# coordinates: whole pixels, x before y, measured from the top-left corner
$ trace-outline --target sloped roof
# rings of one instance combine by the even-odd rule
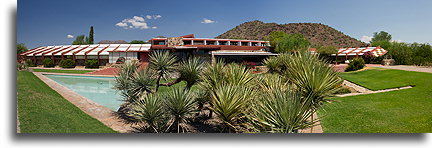
[[[151,48],[151,44],[94,44],[92,45],[70,45],[48,46],[43,46],[35,48],[23,53],[21,53],[21,55],[30,56],[50,56],[55,55],[53,56],[68,55],[109,55],[109,52],[138,52],[147,51]]]
[[[352,48],[354,47],[346,48],[341,48],[339,49],[337,54],[332,54],[332,56],[338,55],[339,56],[361,56],[366,53],[369,52],[376,57],[381,56],[387,53],[388,51],[384,49],[383,48],[378,46],[379,47],[362,47]]]

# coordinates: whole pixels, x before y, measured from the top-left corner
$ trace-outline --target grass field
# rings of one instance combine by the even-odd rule
[[[389,92],[373,94],[337,98],[331,98],[337,101],[324,106],[325,112],[320,110],[319,114],[322,118],[321,124],[325,133],[428,133],[432,132],[432,74],[428,73],[394,70],[373,69],[364,71],[345,73],[340,74],[345,79],[373,90],[377,90],[391,88],[400,87],[410,85],[415,85],[414,88]]]
[[[58,73],[67,73],[78,74],[82,74],[90,72],[92,72],[92,70],[68,70],[52,69],[33,69],[34,72],[43,72]]]
[[[97,120],[91,117],[69,102],[30,72],[18,71],[17,74],[17,91],[18,107],[21,133],[117,133],[114,131]]]

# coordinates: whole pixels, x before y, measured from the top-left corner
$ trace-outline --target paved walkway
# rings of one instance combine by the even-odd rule
[[[111,76],[117,75],[119,70],[118,68],[110,67],[108,68],[107,68],[100,70],[87,73],[85,74],[96,75],[113,75]]]
[[[432,73],[432,67],[423,67],[419,66],[403,65],[388,66],[378,65],[372,65],[369,67],[376,67],[390,69],[395,69],[408,71],[412,71],[423,72]]]
[[[129,132],[134,130],[134,126],[130,124],[126,124],[120,119],[115,116],[113,111],[88,99],[80,95],[50,79],[45,76],[40,72],[33,72],[35,75],[50,87],[57,92],[67,100],[79,108],[84,112],[94,118],[98,120],[107,126],[118,132],[123,133],[129,133]]]

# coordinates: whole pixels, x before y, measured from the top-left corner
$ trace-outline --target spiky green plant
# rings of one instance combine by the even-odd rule
[[[257,122],[256,128],[260,132],[283,133],[297,133],[301,129],[307,128],[313,126],[316,121],[310,119],[316,111],[314,110],[309,110],[312,103],[310,96],[305,98],[299,93],[294,92],[288,89],[284,91],[275,89],[275,90],[260,98],[254,103],[252,108],[254,112],[251,117]]]
[[[195,96],[189,89],[185,89],[180,87],[176,87],[169,91],[164,95],[165,99],[165,103],[167,108],[167,110],[172,117],[173,117],[173,121],[174,127],[176,127],[178,133],[180,133],[180,129],[184,132],[186,128],[185,124],[187,123],[187,119],[191,117],[191,116],[195,111],[196,103]]]
[[[131,86],[131,80],[133,79],[134,75],[139,67],[140,65],[138,61],[129,61],[131,62],[127,62],[119,66],[119,72],[118,76],[115,77],[116,81],[114,88],[118,90],[123,97],[123,100],[127,102],[134,102],[131,100],[134,100],[140,96],[134,96],[134,92],[130,90]]]
[[[224,70],[225,64],[222,62],[224,61],[217,61],[213,64],[209,63],[206,64],[204,69],[200,78],[201,82],[199,84],[200,87],[209,93],[213,92],[213,90],[215,90],[217,84],[222,83],[226,80],[225,73],[224,75]]]
[[[151,72],[148,68],[144,69],[141,69],[137,71],[133,74],[133,76],[130,81],[130,87],[129,87],[131,95],[132,95],[131,100],[132,101],[136,100],[139,96],[145,95],[149,93],[152,93],[155,82],[155,79],[151,77],[154,75]]]
[[[140,121],[145,122],[151,131],[156,133],[165,132],[166,130],[169,117],[166,113],[166,109],[163,102],[163,98],[155,94],[148,94],[146,95],[142,95],[142,97],[137,101],[133,103],[131,111],[129,112],[129,116],[138,121]]]
[[[226,84],[235,85],[246,87],[251,83],[254,78],[250,72],[249,72],[245,66],[233,63],[228,65],[227,66],[224,71],[226,79],[225,80]]]
[[[272,56],[267,58],[263,61],[263,64],[268,68],[268,72],[271,73],[278,72],[279,70],[280,67],[281,69],[281,63],[279,62],[279,58],[276,56]]]
[[[256,79],[257,89],[258,89],[265,92],[271,92],[274,90],[284,90],[284,91],[288,89],[288,81],[278,74],[264,74],[262,75],[258,75]]]
[[[204,62],[201,58],[197,57],[192,57],[182,61],[178,64],[177,71],[179,73],[179,77],[173,82],[168,85],[172,85],[184,80],[185,82],[186,80],[186,88],[190,89],[192,86],[198,82],[201,74],[204,67]]]
[[[326,96],[332,95],[341,86],[342,80],[339,76],[338,72],[334,72],[330,64],[321,59],[318,55],[312,54],[308,52],[296,52],[298,53],[293,53],[288,62],[286,63],[287,69],[283,74],[296,88],[304,97],[308,96],[312,97],[313,104],[313,108],[316,109],[320,106]]]
[[[176,66],[176,60],[175,56],[167,51],[154,51],[150,54],[149,63],[149,68],[153,70],[157,73],[156,86],[155,91],[157,92],[160,85],[160,81],[162,78],[167,79],[165,78],[171,74],[171,73],[175,72]]]
[[[249,110],[249,106],[254,95],[253,90],[247,87],[231,85],[218,85],[214,91],[211,95],[211,101],[212,105],[211,109],[216,113],[225,126],[225,127],[229,129],[229,132],[233,132],[237,131],[235,126],[241,124],[236,122],[237,121],[243,119]]]

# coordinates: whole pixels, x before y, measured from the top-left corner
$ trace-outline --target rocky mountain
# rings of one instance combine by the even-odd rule
[[[217,38],[239,39],[258,40],[263,40],[265,36],[269,35],[273,31],[282,31],[290,34],[297,33],[301,33],[310,41],[313,46],[322,45],[326,45],[340,47],[355,47],[366,46],[367,44],[349,36],[342,33],[342,32],[335,29],[327,25],[322,24],[318,23],[293,23],[285,24],[269,23],[265,23],[261,21],[252,21],[243,23],[224,33],[216,37]]]

